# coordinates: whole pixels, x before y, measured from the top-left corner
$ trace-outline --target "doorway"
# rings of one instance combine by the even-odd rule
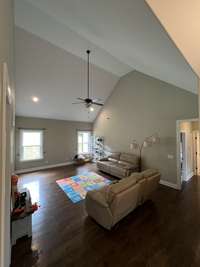
[[[199,138],[200,138],[199,131],[199,120],[197,119],[191,119],[187,120],[181,120],[177,121],[177,180],[178,180],[177,184],[179,189],[181,189],[181,186],[183,181],[187,181],[195,175],[199,175],[200,173],[200,151],[199,147],[200,143]]]

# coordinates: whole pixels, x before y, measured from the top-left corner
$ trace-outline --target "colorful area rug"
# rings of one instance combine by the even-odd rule
[[[76,203],[86,198],[87,191],[95,190],[100,188],[111,183],[111,181],[93,172],[88,172],[80,175],[73,176],[68,178],[61,179],[56,181],[59,186],[65,193],[70,199],[73,203]]]

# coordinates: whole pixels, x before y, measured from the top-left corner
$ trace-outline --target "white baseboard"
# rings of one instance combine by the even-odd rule
[[[176,189],[177,189],[178,191],[179,187],[178,185],[167,181],[161,180],[160,179],[160,184],[166,186],[167,186],[171,188]]]
[[[66,163],[61,163],[49,165],[42,166],[30,168],[18,170],[15,171],[16,174],[21,174],[25,173],[38,171],[47,169],[59,167],[71,165],[74,163],[72,162],[64,162]]]
[[[188,181],[194,176],[194,172],[189,173],[185,178],[184,181]]]

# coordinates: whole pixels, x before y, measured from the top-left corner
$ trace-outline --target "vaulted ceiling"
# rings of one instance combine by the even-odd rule
[[[92,50],[92,95],[106,101],[120,77],[133,70],[137,70],[197,94],[197,78],[189,65],[169,37],[144,0],[65,0],[15,0],[16,44],[17,114],[22,115],[84,121],[93,121],[100,109],[89,115],[84,107],[70,104],[78,97],[85,95],[86,82],[85,59],[85,50],[89,48]],[[32,95],[38,95],[41,100],[36,107],[31,101]]]
[[[100,108],[95,106],[94,112],[88,112],[84,105],[72,105],[73,102],[80,102],[75,98],[80,97],[86,98],[86,82],[87,72],[86,62],[79,58],[64,50],[59,48],[44,40],[19,28],[16,28],[16,71],[16,93],[17,115],[57,119],[80,121],[93,121]],[[118,80],[117,76],[94,65],[91,68],[91,96],[99,98],[105,101],[110,94],[115,85]],[[39,99],[39,103],[34,103],[31,99],[36,95]]]
[[[188,61],[196,73],[200,78],[200,17],[200,0],[176,0],[170,1],[150,0],[146,0],[173,40],[184,56]]]

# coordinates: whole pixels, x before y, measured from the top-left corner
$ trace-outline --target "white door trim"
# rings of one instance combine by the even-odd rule
[[[193,151],[193,170],[194,174],[199,175],[200,175],[200,149],[199,145],[200,141],[199,130],[194,130],[192,131]],[[194,166],[194,162],[196,162],[196,166]]]
[[[0,244],[0,266],[4,266],[5,264],[5,242],[4,238],[5,228],[5,224],[4,220],[5,216],[5,186],[6,166],[6,103],[7,83],[7,79],[8,75],[7,64],[3,63],[1,67],[2,67],[1,74],[0,76],[2,76],[0,84],[0,94],[1,98],[0,107],[0,173],[1,171],[0,176],[1,177],[0,182],[1,191],[0,200],[0,207],[1,205],[0,214],[0,222],[1,220],[0,227],[0,232],[1,230],[0,237],[1,237]]]
[[[197,118],[193,118],[195,119],[189,119],[177,120],[176,123],[176,144],[177,150],[176,148],[177,154],[176,158],[177,160],[177,187],[180,191],[182,187],[181,171],[180,160],[180,131],[181,133],[180,128],[180,123],[183,122],[195,122],[200,120]]]

